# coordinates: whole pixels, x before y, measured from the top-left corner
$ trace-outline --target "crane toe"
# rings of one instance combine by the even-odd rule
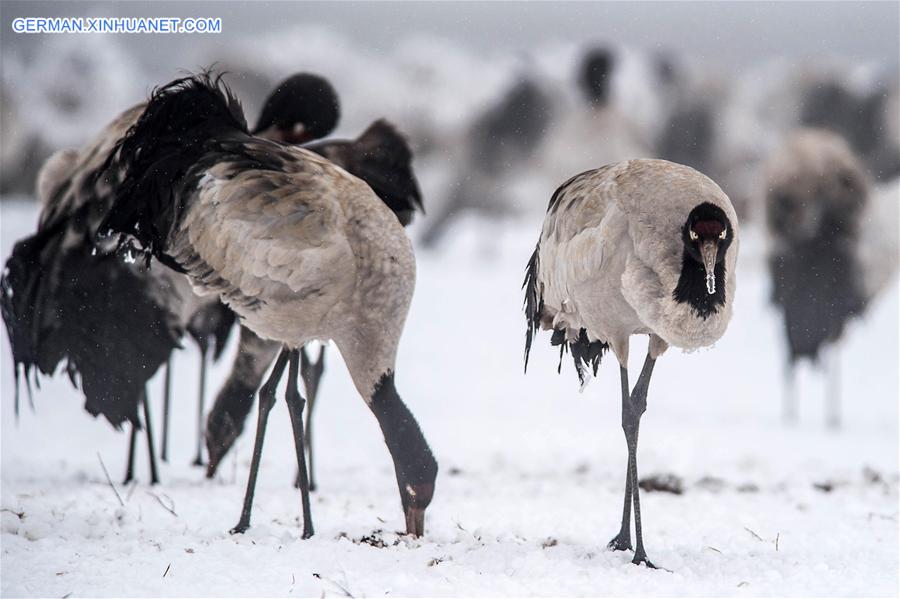
[[[633,550],[630,538],[622,535],[618,534],[607,544],[607,548],[613,551],[623,551],[627,550],[629,551]]]

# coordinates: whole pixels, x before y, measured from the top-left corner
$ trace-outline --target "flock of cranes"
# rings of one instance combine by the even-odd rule
[[[197,465],[205,442],[211,478],[238,437],[258,395],[258,421],[245,498],[234,533],[248,529],[267,423],[279,382],[287,375],[285,398],[292,425],[305,538],[314,535],[309,493],[314,490],[312,411],[325,368],[325,345],[311,358],[306,346],[313,341],[335,341],[356,388],[378,422],[393,463],[407,534],[424,535],[426,510],[434,497],[438,466],[423,433],[395,386],[396,358],[417,275],[413,247],[404,229],[424,206],[406,140],[389,122],[379,119],[354,140],[326,140],[341,118],[337,93],[325,78],[303,72],[281,82],[267,99],[255,127],[249,128],[240,103],[220,77],[205,71],[158,87],[146,102],[125,111],[81,149],[58,152],[42,167],[37,186],[41,209],[37,232],[16,244],[3,272],[1,303],[15,365],[17,393],[21,376],[29,390],[39,375],[53,375],[61,364],[85,398],[85,410],[131,430],[126,481],[132,481],[138,433],[145,431],[153,483],[158,479],[146,383],[161,369],[165,374],[161,456],[167,460],[171,356],[186,334],[200,346]],[[737,210],[719,185],[691,166],[638,156],[598,165],[565,181],[552,195],[534,252],[525,269],[526,362],[539,329],[551,331],[550,343],[571,354],[580,381],[611,350],[620,365],[623,428],[628,452],[621,528],[608,547],[635,552],[633,562],[653,567],[643,544],[637,462],[638,435],[654,365],[669,346],[687,350],[710,346],[725,333],[732,315],[740,234]],[[794,133],[766,166],[766,210],[774,304],[783,314],[790,355],[787,383],[797,358],[818,358],[822,348],[839,340],[848,320],[859,315],[893,275],[898,243],[889,223],[896,223],[897,187],[879,188],[840,134],[810,127]],[[538,85],[523,79],[474,126],[467,142],[466,179],[422,239],[435,244],[445,225],[461,209],[493,202],[518,162],[534,153],[550,119],[547,99]],[[586,123],[562,123],[591,135],[617,119],[607,105],[614,56],[598,49],[585,57],[580,81],[591,112]],[[207,361],[217,360],[235,327],[239,336],[232,370],[207,416],[204,403]],[[629,339],[634,335],[649,335],[648,355],[633,388],[628,380]],[[709,115],[688,102],[673,128],[703,137]],[[684,142],[667,138],[659,144],[682,151],[686,162],[704,163]],[[829,423],[839,423],[836,390],[831,391]],[[785,411],[793,419],[794,391],[787,386]]]

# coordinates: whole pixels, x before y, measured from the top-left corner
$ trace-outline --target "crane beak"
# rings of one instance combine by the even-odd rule
[[[712,240],[707,240],[702,242],[700,249],[701,256],[706,275],[706,285],[708,294],[711,295],[716,292],[715,271],[715,266],[717,258],[718,245],[716,241]]]
[[[411,506],[405,509],[407,534],[416,537],[420,537],[424,535],[424,527],[425,509]]]
[[[427,507],[430,503],[434,490],[434,483],[420,483],[418,484],[406,484],[405,487],[407,498],[404,502],[404,511],[407,533],[414,537],[420,537],[424,535],[425,513]]]

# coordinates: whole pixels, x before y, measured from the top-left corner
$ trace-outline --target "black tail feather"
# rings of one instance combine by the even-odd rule
[[[526,373],[532,343],[536,329],[540,326],[540,322],[543,309],[543,298],[539,288],[538,276],[539,264],[539,253],[540,247],[538,243],[527,265],[525,278],[523,284],[525,291],[524,308],[526,320],[526,337],[524,357],[524,368]]]
[[[0,310],[6,327],[13,360],[16,386],[16,413],[18,414],[19,385],[20,373],[26,383],[30,398],[32,375],[37,376],[35,369],[44,374],[50,374],[62,359],[61,355],[50,355],[40,350],[40,335],[46,324],[42,319],[46,314],[52,320],[53,315],[44,311],[42,301],[46,300],[48,294],[41,289],[53,275],[50,259],[59,253],[63,239],[63,223],[59,223],[16,243],[0,278]]]
[[[176,80],[154,91],[142,115],[116,146],[106,164],[106,169],[123,172],[123,180],[116,191],[114,202],[98,230],[99,234],[119,233],[124,247],[131,249],[131,242],[124,237],[131,236],[147,259],[152,255],[167,264],[173,263],[164,252],[166,238],[185,207],[176,203],[174,191],[181,179],[203,154],[205,144],[216,135],[237,133],[249,136],[245,118],[239,102],[218,75],[205,72]]]
[[[157,283],[136,264],[125,264],[116,254],[94,255],[90,244],[85,244],[66,253],[62,260],[64,272],[71,274],[56,293],[60,324],[43,343],[53,351],[65,355],[72,378],[77,373],[86,402],[85,409],[93,415],[103,415],[116,427],[126,420],[139,424],[138,407],[146,384],[179,344],[181,332],[175,315],[153,300],[163,294],[149,290]]]
[[[581,327],[577,340],[569,343],[569,348],[572,354],[579,380],[584,385],[584,367],[590,367],[595,377],[603,355],[609,348],[607,343],[599,341],[589,341],[586,330]]]
[[[150,293],[147,288],[155,283],[134,265],[124,264],[115,254],[97,254],[88,234],[84,234],[80,243],[70,244],[72,233],[53,226],[17,243],[3,275],[0,303],[12,347],[17,389],[21,371],[31,397],[31,379],[39,386],[39,375],[53,375],[62,361],[74,386],[80,386],[85,397],[85,410],[94,415],[103,415],[117,428],[126,420],[139,424],[137,409],[144,386],[178,343],[181,333],[173,315],[149,298],[160,297],[162,293]]]
[[[603,355],[609,348],[607,343],[599,341],[590,341],[585,328],[580,328],[578,337],[573,341],[567,341],[567,331],[563,329],[555,329],[551,339],[551,345],[560,347],[560,360],[557,373],[561,373],[563,355],[567,351],[571,353],[579,381],[583,385],[585,381],[584,367],[590,367],[595,377]]]

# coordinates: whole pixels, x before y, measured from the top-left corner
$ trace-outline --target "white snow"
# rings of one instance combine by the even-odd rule
[[[752,227],[743,228],[735,318],[717,347],[687,355],[671,350],[657,364],[642,425],[638,464],[642,474],[674,473],[685,479],[685,494],[642,493],[645,539],[650,559],[671,571],[633,567],[630,554],[610,552],[604,547],[617,530],[621,514],[625,464],[617,372],[608,356],[594,382],[582,395],[568,356],[557,376],[557,356],[546,333],[538,337],[526,376],[521,372],[524,334],[521,285],[524,267],[540,229],[538,218],[498,223],[463,220],[438,253],[418,252],[419,281],[398,359],[397,387],[416,415],[441,464],[435,499],[426,516],[426,537],[413,541],[396,535],[404,525],[391,463],[374,418],[356,393],[334,347],[330,349],[315,422],[319,491],[313,495],[314,538],[300,541],[299,493],[291,487],[295,471],[289,421],[281,400],[271,416],[250,531],[233,537],[226,531],[237,522],[249,464],[255,416],[214,482],[189,465],[193,454],[197,353],[191,346],[176,359],[171,464],[161,466],[162,485],[149,488],[143,437],[138,456],[139,484],[121,487],[128,436],[83,413],[79,396],[63,376],[44,380],[31,411],[25,398],[19,422],[13,416],[11,361],[6,340],[2,344],[2,596],[319,596],[698,595],[896,595],[898,587],[898,284],[894,281],[866,318],[851,327],[842,351],[844,428],[835,434],[824,427],[823,376],[807,368],[799,376],[801,424],[788,428],[781,423],[781,338],[774,312],[769,308],[762,235]],[[33,231],[36,213],[30,203],[2,202],[2,260],[15,240]],[[210,371],[215,392],[228,370],[230,356]],[[645,343],[634,340],[631,368],[638,371]],[[154,413],[160,414],[159,380],[150,388]],[[107,483],[97,454],[110,472],[124,506]]]

